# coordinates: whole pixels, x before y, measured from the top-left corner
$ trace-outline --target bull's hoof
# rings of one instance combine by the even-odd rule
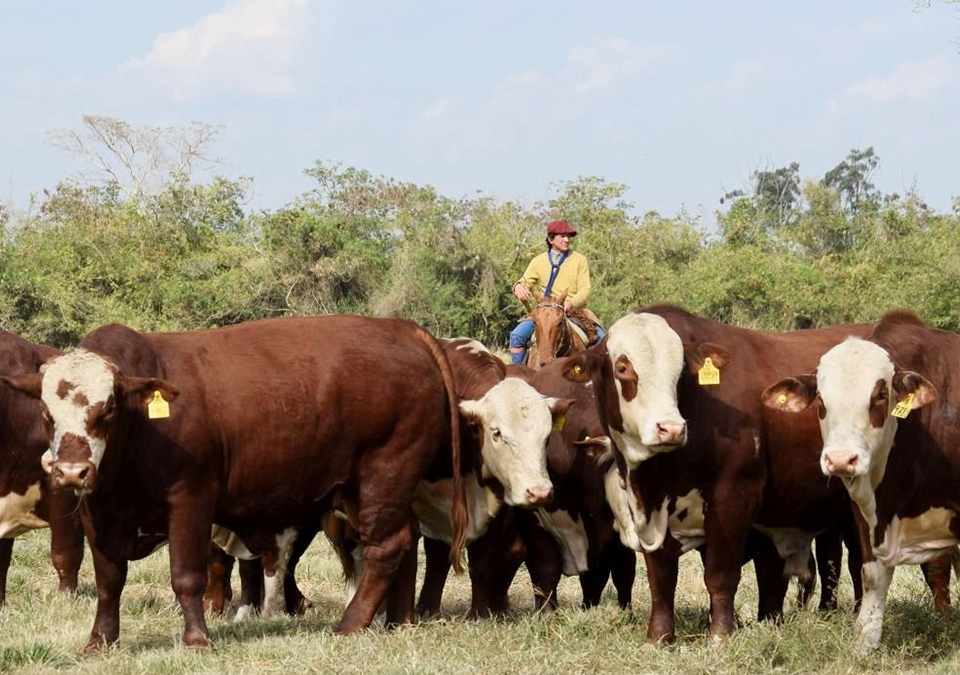
[[[194,649],[200,650],[209,648],[209,640],[207,635],[203,632],[199,630],[194,630],[192,631],[185,631],[182,638],[184,645]]]
[[[99,633],[92,633],[84,650],[84,654],[93,655],[98,654],[101,652],[111,644],[116,642],[117,638],[109,640]]]

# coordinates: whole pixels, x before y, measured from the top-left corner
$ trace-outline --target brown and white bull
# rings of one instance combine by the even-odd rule
[[[776,552],[756,569],[761,577],[760,618],[780,616],[787,576],[809,577],[812,539],[841,526],[851,518],[846,494],[841,485],[824,482],[818,468],[819,440],[815,417],[796,417],[765,409],[759,397],[769,382],[801,365],[812,368],[819,355],[849,334],[845,328],[777,333],[745,330],[698,317],[676,307],[658,306],[624,317],[612,326],[605,341],[566,361],[565,378],[593,383],[601,420],[622,455],[632,492],[619,512],[633,519],[632,525],[621,526],[621,540],[646,552],[652,603],[648,637],[655,642],[674,638],[673,606],[680,554],[705,544],[704,577],[711,600],[710,634],[719,638],[735,629],[734,599],[743,565],[759,532],[769,537]],[[700,373],[708,358],[719,372],[717,384],[700,384]]]
[[[50,359],[43,374],[3,379],[11,386],[41,399],[49,420],[50,472],[55,483],[85,495],[80,513],[94,556],[99,605],[88,647],[95,650],[119,638],[119,601],[129,561],[143,557],[164,541],[169,541],[172,586],[185,618],[184,644],[206,645],[208,637],[202,606],[212,525],[218,524],[237,534],[253,554],[265,552],[257,536],[271,532],[275,546],[289,529],[315,521],[339,505],[359,531],[364,545],[364,566],[358,590],[335,630],[346,634],[368,626],[417,538],[417,523],[411,508],[414,490],[439,451],[450,450],[453,469],[454,562],[459,563],[466,523],[466,507],[460,483],[459,418],[451,371],[441,346],[425,330],[408,321],[337,316],[268,320],[219,329],[176,333],[140,333],[119,325],[105,326],[86,336],[76,351]],[[407,621],[413,612],[413,588],[387,605],[390,622]]]
[[[59,577],[60,591],[76,591],[78,573],[83,554],[83,542],[79,519],[76,515],[77,500],[73,494],[51,492],[40,460],[48,445],[40,405],[36,400],[0,386],[0,606],[5,602],[7,574],[11,561],[14,538],[32,529],[51,527],[51,559]],[[52,348],[31,343],[5,331],[0,331],[0,375],[13,377],[37,374],[44,360],[59,353]]]
[[[822,435],[821,469],[824,475],[841,477],[861,517],[860,534],[864,552],[864,596],[857,623],[858,631],[855,647],[860,653],[878,648],[881,638],[886,596],[896,565],[922,563],[953,552],[960,539],[960,388],[960,336],[926,327],[912,313],[896,312],[884,316],[865,339],[852,337],[824,353],[814,374],[789,377],[771,386],[763,396],[767,406],[794,413],[810,408],[816,409]]]
[[[545,396],[522,379],[507,376],[505,365],[477,341],[466,337],[441,341],[452,369],[461,416],[461,435],[463,483],[471,509],[466,538],[473,592],[470,611],[471,617],[506,610],[508,581],[504,586],[498,579],[508,578],[504,570],[489,570],[479,561],[489,555],[483,543],[473,546],[492,529],[494,538],[504,534],[508,514],[502,513],[503,507],[535,508],[548,504],[553,498],[554,489],[547,471],[546,446],[555,420],[564,415],[573,400]],[[448,549],[452,542],[449,502],[450,496],[450,467],[441,454],[418,486],[413,506],[419,520],[427,556],[427,570],[417,609],[422,616],[439,612],[443,588],[449,570]],[[510,543],[497,541],[496,546],[510,549]],[[520,565],[515,555],[511,565]]]

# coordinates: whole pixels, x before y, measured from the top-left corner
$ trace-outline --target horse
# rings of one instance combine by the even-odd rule
[[[528,318],[535,322],[535,334],[528,351],[527,365],[536,371],[556,358],[570,355],[586,349],[586,343],[580,333],[571,327],[571,316],[577,317],[586,329],[588,334],[588,342],[596,337],[596,329],[591,320],[574,310],[566,312],[563,306],[567,296],[566,290],[558,298],[545,297],[535,290],[534,297],[537,304],[529,313]]]

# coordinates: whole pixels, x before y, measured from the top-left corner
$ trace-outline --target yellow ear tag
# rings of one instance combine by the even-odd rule
[[[148,405],[148,418],[153,419],[170,418],[170,411],[169,404],[162,396],[161,391],[155,391],[152,399]]]
[[[787,397],[785,393],[781,393],[778,398],[777,401],[780,406],[781,406],[785,405],[787,401]]]
[[[698,383],[703,386],[718,385],[720,384],[720,370],[713,364],[712,359],[708,357],[704,361],[703,365],[698,372]]]
[[[565,426],[566,419],[564,414],[555,419],[553,426],[553,430],[558,432],[562,432]]]
[[[573,372],[576,374],[580,374],[582,371],[582,367],[578,364],[573,367]]]
[[[898,402],[891,413],[894,417],[901,418],[906,418],[912,409],[912,405],[915,395],[911,392],[903,399]]]

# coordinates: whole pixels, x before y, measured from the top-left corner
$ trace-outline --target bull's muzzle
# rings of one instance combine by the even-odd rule
[[[552,484],[545,487],[526,488],[526,496],[527,504],[531,507],[547,506],[552,502],[554,490]]]
[[[855,451],[843,449],[824,451],[823,456],[823,471],[827,475],[846,477],[852,477],[858,475],[861,466],[860,455]]]
[[[62,461],[56,461],[52,463],[50,473],[54,489],[71,489],[79,493],[87,493],[92,491],[95,485],[97,477],[97,471],[95,465],[89,461],[70,462]]]
[[[668,421],[657,422],[657,427],[656,427],[659,444],[664,445],[682,445],[686,443],[687,430],[687,426],[685,422]]]

